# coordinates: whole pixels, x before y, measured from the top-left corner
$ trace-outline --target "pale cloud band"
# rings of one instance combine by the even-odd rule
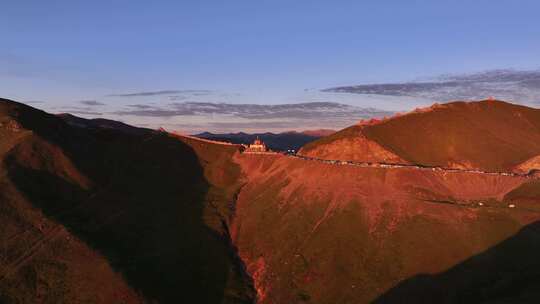
[[[147,97],[152,96],[171,95],[180,94],[201,95],[210,94],[214,92],[211,90],[195,90],[191,89],[189,90],[170,90],[150,91],[136,92],[132,93],[114,94],[106,95],[109,97],[124,97],[128,98],[133,97]]]
[[[473,100],[483,99],[489,96],[504,100],[527,104],[540,104],[540,70],[522,71],[507,69],[505,70],[495,70],[472,74],[456,75],[446,75],[437,77],[431,81],[417,82],[393,83],[369,84],[346,86],[331,88],[322,91],[326,92],[363,94],[404,97],[406,96],[436,101]]]
[[[211,103],[205,102],[184,102],[180,103],[170,103],[166,106],[152,106],[144,104],[131,104],[122,110],[109,113],[111,115],[116,116],[123,120],[131,120],[144,121],[150,125],[168,127],[172,129],[186,130],[188,132],[200,132],[205,131],[222,132],[255,131],[260,132],[273,131],[303,130],[315,128],[328,128],[337,129],[345,127],[365,118],[388,116],[393,114],[393,112],[370,108],[366,108],[330,102],[315,102],[291,104],[267,105],[249,104]]]
[[[101,102],[94,100],[83,100],[78,103],[80,103],[87,106],[104,106],[105,104]]]
[[[129,105],[130,109],[113,112],[113,114],[120,115],[160,117],[187,116],[196,115],[223,115],[248,119],[309,119],[342,118],[361,118],[366,116],[378,116],[391,114],[391,112],[384,111],[373,108],[364,108],[332,102],[317,102],[290,104],[269,105],[249,104],[212,103],[200,102],[183,102],[181,103],[171,103],[166,107],[151,106],[143,104],[137,104]]]

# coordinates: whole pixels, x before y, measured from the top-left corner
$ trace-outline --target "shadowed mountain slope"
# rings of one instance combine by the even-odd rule
[[[241,170],[229,161],[237,148],[216,146],[194,147],[188,142],[161,132],[142,129],[131,132],[116,128],[77,126],[67,123],[60,118],[11,101],[0,99],[0,217],[3,227],[0,233],[0,303],[34,303],[38,300],[45,303],[130,303],[149,302],[252,303],[253,295],[250,280],[244,273],[243,266],[230,242],[227,226],[238,186],[234,183]],[[221,163],[208,161],[214,158],[222,159]]]
[[[301,149],[301,154],[319,158],[365,161],[376,159],[382,162],[399,161],[430,166],[477,169],[492,171],[510,171],[520,164],[540,154],[540,110],[511,104],[500,101],[487,100],[478,102],[455,102],[431,107],[381,121],[356,125],[314,142],[308,144]],[[366,149],[375,145],[377,149]]]
[[[402,282],[377,299],[374,303],[537,303],[540,298],[540,258],[540,220],[521,229],[517,234],[479,254],[474,256],[442,273],[430,275],[418,275]]]

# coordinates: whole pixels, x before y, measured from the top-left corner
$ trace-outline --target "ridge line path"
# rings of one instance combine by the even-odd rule
[[[245,154],[254,155],[258,154],[263,155],[267,155],[271,154],[278,155],[282,155],[293,158],[309,161],[314,161],[334,165],[344,165],[361,167],[366,168],[385,168],[389,169],[406,168],[428,171],[442,171],[452,173],[467,173],[491,175],[519,177],[535,179],[540,178],[530,173],[500,172],[495,172],[472,169],[463,169],[434,166],[429,166],[410,164],[375,162],[363,162],[339,160],[322,159],[304,156],[296,154],[287,154],[275,152],[264,152],[260,153],[256,152],[243,153]]]
[[[485,171],[474,169],[466,169],[450,168],[437,166],[433,166],[409,164],[392,163],[376,162],[362,162],[338,160],[332,160],[315,158],[299,155],[288,154],[290,155],[286,155],[293,158],[297,158],[309,161],[316,161],[329,164],[340,165],[345,165],[362,167],[369,168],[408,168],[420,170],[431,171],[442,171],[454,173],[466,173],[481,174],[492,175],[507,176],[531,178],[539,178],[529,173],[523,173],[523,174],[512,172],[499,172]]]
[[[295,154],[291,154],[276,152],[242,152],[242,154],[255,155],[279,155],[310,161],[315,161],[335,165],[345,165],[369,168],[387,168],[391,169],[400,168],[408,168],[427,171],[443,171],[453,173],[467,173],[491,175],[504,176],[521,177],[535,179],[539,179],[540,177],[530,173],[500,172],[494,172],[471,169],[463,169],[433,166],[410,164],[375,162],[363,162],[339,160],[322,159]],[[213,144],[242,147],[242,145],[219,141],[205,139],[189,135],[182,134],[175,132],[171,132],[171,134],[178,136]]]

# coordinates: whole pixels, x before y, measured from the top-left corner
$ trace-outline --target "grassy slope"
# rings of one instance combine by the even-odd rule
[[[0,216],[5,227],[0,234],[0,272],[10,274],[0,279],[0,301],[30,303],[38,298],[47,303],[100,303],[152,301],[167,302],[192,301],[210,303],[249,303],[252,293],[249,280],[243,273],[242,266],[229,242],[227,224],[237,188],[239,170],[231,163],[224,163],[237,151],[219,146],[196,147],[166,134],[145,130],[132,134],[112,130],[72,127],[55,117],[19,104],[3,101],[0,105],[0,118],[18,122],[23,129],[17,132],[1,129],[0,151],[1,155],[0,176]],[[22,263],[17,261],[28,252],[33,254]]]
[[[388,150],[410,162],[426,165],[478,168],[486,170],[508,170],[540,153],[540,110],[510,104],[498,101],[483,101],[470,103],[458,102],[452,103],[437,107],[430,111],[408,114],[377,124],[363,127],[355,126],[348,128],[328,137],[312,143],[303,148],[303,151],[315,150],[322,146],[330,144],[341,138],[356,136],[360,131],[369,139],[375,141]],[[339,159],[339,150],[332,156]]]
[[[282,157],[242,156],[237,159],[247,173],[248,181],[240,193],[234,225],[233,239],[254,280],[262,303],[367,303],[376,299],[401,282],[418,274],[443,272],[472,256],[477,255],[516,234],[521,227],[540,219],[540,205],[509,209],[503,199],[505,194],[522,185],[526,180],[522,178],[487,176],[460,173],[450,174],[403,169],[390,170],[327,165]],[[496,264],[486,270],[489,284],[481,280],[486,278],[463,274],[452,279],[452,284],[457,280],[487,289],[497,282]],[[508,267],[504,270],[518,277],[522,264]],[[435,293],[453,285],[441,283],[433,287]],[[432,302],[443,302],[446,298],[442,295]],[[473,290],[470,299],[482,295]],[[532,238],[540,241],[540,233],[535,233]],[[516,256],[520,254],[521,247],[516,247]],[[480,201],[485,207],[477,207]]]

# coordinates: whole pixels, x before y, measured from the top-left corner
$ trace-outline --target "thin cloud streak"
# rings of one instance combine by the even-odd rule
[[[95,100],[83,100],[78,103],[89,106],[104,106],[105,104],[101,102],[99,102]]]
[[[131,105],[127,105],[127,107],[139,109],[151,109],[155,107],[149,105],[143,104],[129,104]]]
[[[153,96],[168,95],[183,94],[187,94],[197,96],[203,96],[208,94],[212,94],[214,92],[211,90],[162,90],[158,91],[149,91],[129,93],[117,94],[111,94],[106,96],[109,97],[146,97]]]
[[[158,106],[139,104],[132,104],[119,111],[107,113],[118,118],[137,121],[156,126],[168,126],[180,131],[191,132],[209,131],[214,132],[233,132],[242,131],[251,132],[255,131],[259,132],[301,130],[326,128],[331,129],[339,129],[351,125],[361,119],[376,117],[391,116],[393,112],[372,108],[365,108],[338,103],[328,102],[312,102],[306,103],[270,105],[250,104],[240,104],[197,102],[186,102],[182,103],[170,103],[166,105]]]

